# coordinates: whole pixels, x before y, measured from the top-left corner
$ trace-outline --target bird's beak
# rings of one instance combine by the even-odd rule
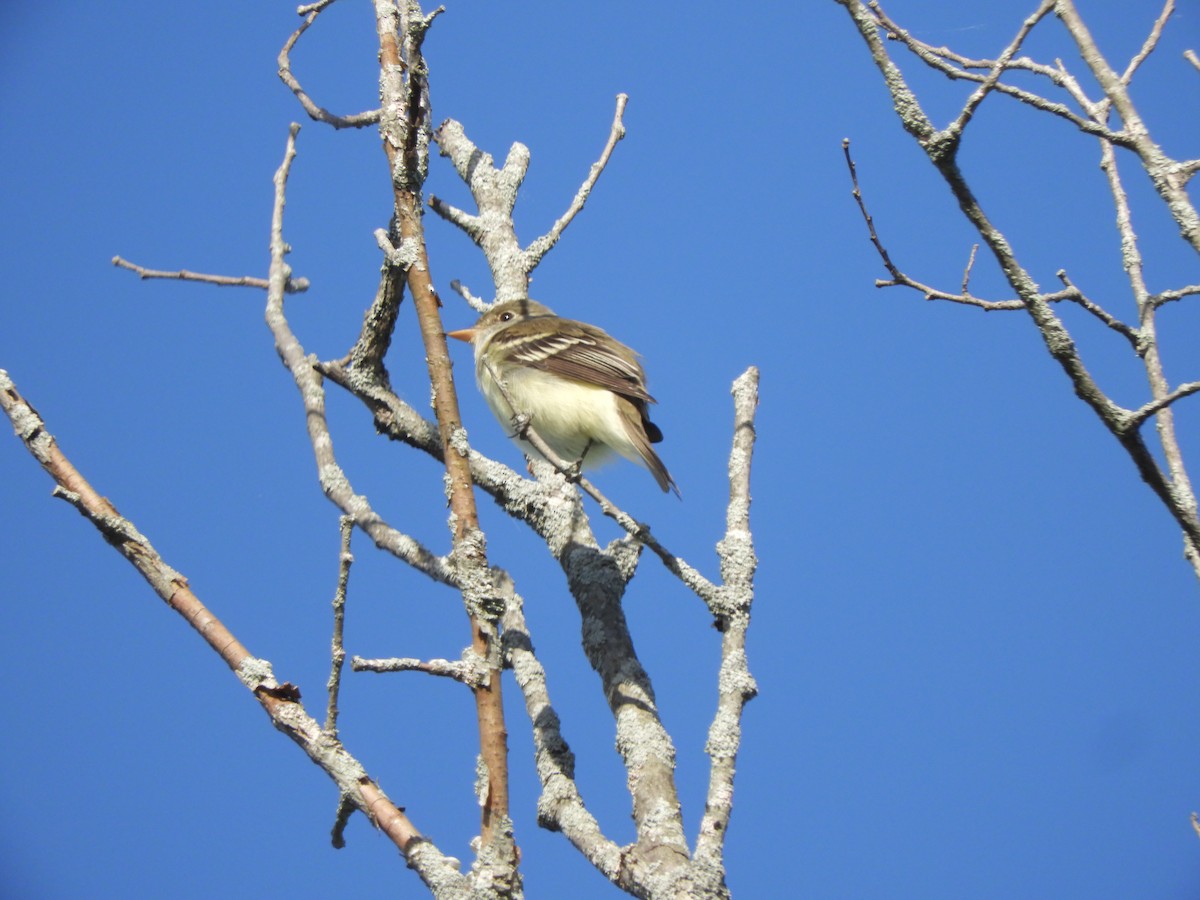
[[[454,338],[461,341],[472,343],[475,337],[477,329],[473,327],[445,333],[447,337]]]

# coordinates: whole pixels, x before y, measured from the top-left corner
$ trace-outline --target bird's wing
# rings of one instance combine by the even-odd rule
[[[518,323],[497,335],[497,340],[503,340],[515,362],[583,383],[599,386],[636,401],[655,402],[646,390],[644,372],[634,351],[593,326],[567,319],[559,319],[552,334],[544,334],[544,328],[535,320]]]

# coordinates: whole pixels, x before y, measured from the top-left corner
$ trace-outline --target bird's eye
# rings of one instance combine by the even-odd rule
[[[511,312],[504,312],[499,317],[501,322],[506,322],[511,320],[515,315]]]

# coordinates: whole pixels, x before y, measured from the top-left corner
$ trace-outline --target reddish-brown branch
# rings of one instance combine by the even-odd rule
[[[488,664],[490,678],[474,688],[482,757],[487,771],[481,828],[482,843],[487,848],[508,832],[507,734],[503,715],[497,626],[479,606],[488,593],[487,561],[478,522],[470,468],[437,292],[432,282],[423,231],[421,191],[426,167],[430,125],[425,63],[420,44],[432,18],[425,18],[416,2],[404,2],[402,15],[391,3],[376,2],[383,100],[383,144],[393,181],[395,212],[402,245],[410,247],[416,258],[407,268],[406,279],[420,326],[448,479],[454,534],[454,555],[471,620],[473,653]]]
[[[342,795],[372,818],[405,854],[422,835],[402,811],[373,783],[359,764],[332,735],[328,734],[305,710],[296,686],[277,682],[267,661],[254,657],[192,591],[185,576],[167,564],[146,537],[105,498],[98,493],[66,457],[34,408],[22,397],[6,371],[0,370],[0,407],[10,419],[19,438],[57,484],[55,493],[72,504],[142,575],[166,604],[186,620],[256,697],[276,727],[294,740],[338,785]],[[447,868],[451,863],[442,858],[440,865]]]

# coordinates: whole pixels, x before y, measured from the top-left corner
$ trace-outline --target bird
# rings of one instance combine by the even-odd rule
[[[493,414],[505,426],[517,415],[527,415],[534,431],[561,460],[589,468],[610,460],[613,452],[648,469],[662,490],[681,496],[676,483],[651,445],[663,440],[662,430],[649,419],[648,405],[656,402],[646,389],[646,378],[637,353],[595,325],[557,316],[550,308],[525,297],[494,304],[472,327],[449,332],[447,336],[473,345],[477,384]],[[527,455],[541,459],[541,454],[528,442],[514,435]]]

